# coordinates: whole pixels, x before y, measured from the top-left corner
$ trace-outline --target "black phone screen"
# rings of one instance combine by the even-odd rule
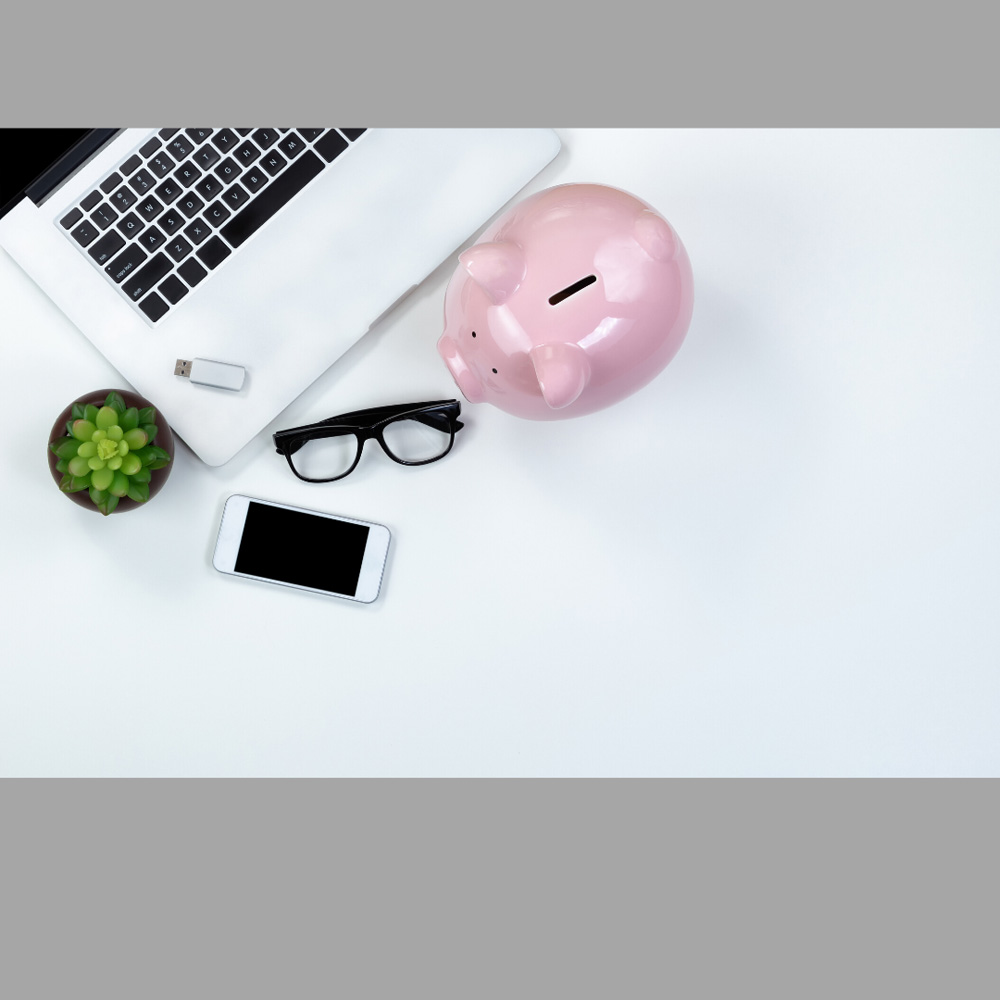
[[[348,596],[355,596],[369,533],[368,526],[250,501],[234,568],[236,572]]]

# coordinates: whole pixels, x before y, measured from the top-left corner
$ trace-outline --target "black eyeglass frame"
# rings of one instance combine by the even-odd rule
[[[455,399],[388,405],[368,408],[343,414],[315,423],[275,432],[273,438],[277,453],[284,455],[292,472],[301,480],[312,483],[332,482],[346,477],[358,466],[365,443],[370,439],[375,439],[389,458],[401,465],[410,466],[426,465],[438,461],[450,452],[453,446],[456,432],[465,425],[458,418],[461,411],[461,402]],[[320,479],[306,477],[297,471],[292,460],[292,455],[312,439],[353,434],[357,440],[357,451],[353,462],[345,472],[332,477]],[[404,460],[393,454],[383,438],[384,427],[403,419],[413,419],[440,430],[445,428],[442,421],[446,421],[450,436],[447,448],[434,458],[412,461]]]

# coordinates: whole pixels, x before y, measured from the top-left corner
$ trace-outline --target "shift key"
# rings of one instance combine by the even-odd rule
[[[162,251],[155,256],[129,279],[122,287],[124,291],[133,301],[137,300],[172,270],[173,264]]]

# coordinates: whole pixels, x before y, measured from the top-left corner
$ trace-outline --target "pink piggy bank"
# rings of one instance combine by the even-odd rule
[[[689,260],[681,240],[666,220],[649,205],[624,191],[602,185],[568,184],[544,190],[519,203],[492,226],[478,242],[459,255],[459,265],[445,293],[445,330],[436,347],[469,402],[487,401],[512,414],[532,419],[553,419],[587,414],[623,399],[653,379],[677,353],[687,331],[693,309],[693,282]]]

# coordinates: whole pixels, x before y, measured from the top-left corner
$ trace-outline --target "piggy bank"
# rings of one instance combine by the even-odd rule
[[[486,231],[480,241],[462,252],[445,296],[445,329],[436,346],[462,393],[471,402],[489,402],[512,414],[531,419],[565,418],[590,413],[623,399],[653,379],[676,354],[687,332],[693,308],[693,278],[686,250],[670,224],[648,204],[622,190],[595,184],[566,184],[544,190],[521,201]]]

